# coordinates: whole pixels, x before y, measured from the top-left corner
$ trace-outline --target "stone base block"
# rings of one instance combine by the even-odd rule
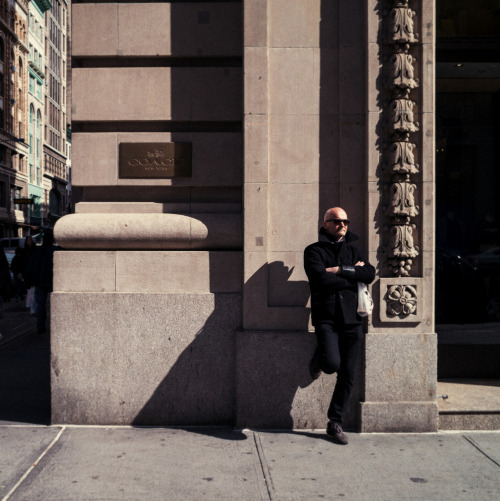
[[[52,423],[128,425],[225,425],[234,423],[235,332],[241,327],[241,294],[169,294],[147,293],[52,293],[51,347]]]
[[[370,402],[383,402],[430,401],[436,397],[437,336],[433,333],[417,333],[407,332],[389,333],[366,334],[366,364],[365,401]]]
[[[428,402],[365,402],[361,403],[361,432],[436,432],[438,428],[438,409],[436,401]]]
[[[327,422],[327,412],[337,376],[322,374],[315,382],[309,375],[308,365],[316,347],[315,335],[306,331],[290,332],[270,332],[246,331],[237,333],[236,364],[237,369],[236,380],[236,425],[241,428],[316,429],[325,429]],[[351,400],[350,407],[345,423],[345,428],[357,428],[356,413],[358,391],[355,387]]]
[[[478,412],[448,413],[440,413],[439,418],[439,430],[500,430],[500,412],[496,412],[486,412],[482,413]]]

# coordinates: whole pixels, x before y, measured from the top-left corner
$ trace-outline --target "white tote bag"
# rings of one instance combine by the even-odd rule
[[[360,316],[365,317],[371,314],[373,310],[373,300],[368,290],[367,285],[361,282],[358,282],[358,307],[357,312]]]

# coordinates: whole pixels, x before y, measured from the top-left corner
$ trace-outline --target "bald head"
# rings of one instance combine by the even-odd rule
[[[339,218],[340,219],[347,219],[347,214],[344,209],[343,209],[339,207],[335,207],[327,210],[324,216],[324,221],[331,219]]]
[[[323,227],[335,240],[339,241],[346,235],[349,223],[347,214],[344,209],[339,207],[335,207],[327,210],[324,217]]]

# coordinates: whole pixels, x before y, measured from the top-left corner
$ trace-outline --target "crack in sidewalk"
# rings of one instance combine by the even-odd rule
[[[467,441],[489,460],[497,466],[500,467],[500,463],[496,460],[487,454],[481,447],[472,437],[463,434],[463,438]]]
[[[36,460],[28,469],[20,479],[1,501],[7,501],[11,496],[18,488],[30,474],[43,458],[57,442],[67,428],[64,425],[56,436],[42,453]]]
[[[271,501],[275,500],[275,491],[273,482],[269,467],[265,458],[264,449],[259,435],[253,432],[254,440],[258,455],[262,472],[266,486],[269,499]]]

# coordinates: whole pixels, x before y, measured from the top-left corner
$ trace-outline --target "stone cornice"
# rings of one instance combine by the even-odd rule
[[[45,73],[36,65],[31,61],[29,61],[29,68],[31,71],[32,72],[37,75],[40,80],[43,81],[45,78]]]
[[[54,229],[56,241],[65,249],[135,249],[192,250],[237,249],[242,248],[241,214],[144,214],[128,213],[122,214],[85,213],[68,215],[58,221]]]
[[[10,38],[14,43],[19,45],[23,52],[28,53],[29,51],[28,47],[18,36],[15,32],[4,20],[0,18],[0,27],[5,35],[6,36],[10,37]]]
[[[4,19],[0,18],[0,25],[2,29],[7,30],[6,36],[7,34],[9,35],[17,40],[17,36],[14,31],[10,26],[10,25],[6,23]]]
[[[32,3],[36,5],[42,14],[46,11],[51,9],[52,5],[53,5],[51,0],[31,0]]]

